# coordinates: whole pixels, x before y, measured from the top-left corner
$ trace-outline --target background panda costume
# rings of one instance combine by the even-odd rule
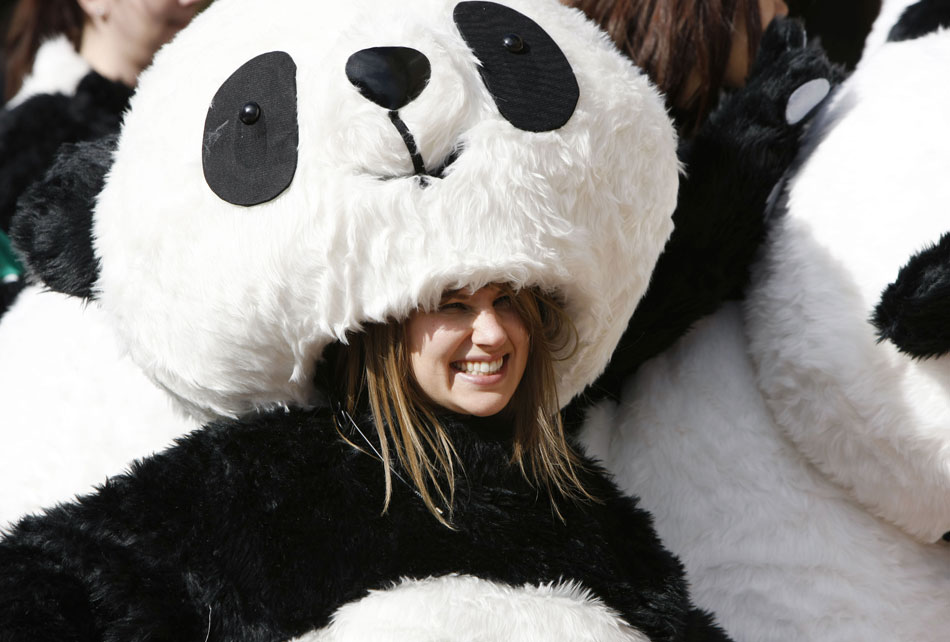
[[[950,54],[947,2],[886,3],[860,65],[818,114],[802,158],[775,210],[776,221],[743,307],[728,305],[646,366],[625,387],[621,406],[598,406],[584,436],[590,451],[599,455],[628,492],[638,495],[654,515],[660,536],[683,558],[697,603],[716,612],[726,630],[738,640],[945,640],[950,626],[950,550],[942,538],[950,528],[950,404],[946,331],[946,242],[935,245],[947,231],[950,122],[946,117],[950,94],[943,79]]]
[[[93,71],[64,35],[44,42],[37,51],[32,71],[24,80],[24,84],[0,112],[0,280],[0,317],[15,299],[23,284],[20,274],[21,267],[5,253],[6,238],[18,198],[29,184],[40,178],[49,167],[60,144],[94,139],[117,131],[132,92],[132,88],[106,78]]]
[[[95,216],[73,217],[65,254],[28,256],[46,282],[76,295],[94,295],[133,357],[156,382],[197,413],[250,414],[244,421],[212,424],[114,478],[89,497],[19,521],[0,542],[0,640],[43,639],[194,640],[281,640],[309,632],[316,639],[346,639],[346,613],[407,577],[392,596],[423,595],[433,582],[488,596],[478,604],[499,604],[507,592],[536,605],[529,639],[725,640],[707,616],[691,607],[679,564],[655,539],[649,517],[594,471],[583,476],[603,504],[563,505],[564,523],[507,462],[506,448],[488,422],[446,417],[467,476],[458,478],[453,531],[438,524],[408,485],[395,483],[390,509],[381,515],[383,483],[379,461],[343,441],[314,381],[323,350],[363,323],[403,317],[418,306],[434,304],[446,288],[504,281],[558,292],[580,335],[578,350],[555,367],[560,398],[569,400],[601,371],[641,295],[670,228],[678,175],[672,127],[652,86],[579,14],[549,2],[364,1],[331,7],[300,0],[271,3],[264,12],[254,0],[220,0],[160,54],[142,78],[113,157],[110,143],[86,145],[62,161],[108,171],[103,190],[75,196],[80,205],[95,197]],[[19,236],[26,248],[49,248],[41,220]],[[497,627],[498,612],[485,608],[475,622]],[[344,423],[340,429],[355,443],[360,438]]]
[[[166,396],[124,354],[99,307],[35,283],[22,290],[21,266],[4,253],[4,238],[0,238],[0,279],[9,276],[0,287],[0,422],[4,425],[0,480],[0,526],[25,512],[62,500],[120,470],[130,459],[167,446],[171,439],[198,425],[173,408]],[[117,132],[133,89],[93,72],[64,35],[41,44],[34,65],[23,86],[0,113],[0,236],[8,232],[18,199],[30,184],[43,178],[61,144],[95,139]],[[72,193],[82,189],[81,181],[58,182],[59,190]],[[133,418],[148,418],[138,431],[127,431],[124,424]],[[96,431],[82,429],[88,425],[100,426]]]

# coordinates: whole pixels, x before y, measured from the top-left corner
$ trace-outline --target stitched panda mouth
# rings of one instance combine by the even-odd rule
[[[390,119],[402,138],[410,155],[413,164],[414,176],[423,177],[442,178],[447,168],[457,159],[461,152],[461,145],[456,145],[440,165],[431,170],[427,170],[424,160],[416,145],[415,140],[411,132],[399,116],[397,111],[393,110],[388,113]],[[423,181],[423,185],[427,185],[427,181]]]

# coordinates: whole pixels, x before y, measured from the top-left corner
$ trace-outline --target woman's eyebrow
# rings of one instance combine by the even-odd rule
[[[461,289],[448,290],[443,293],[440,299],[440,303],[450,299],[462,296],[463,289],[459,288]]]

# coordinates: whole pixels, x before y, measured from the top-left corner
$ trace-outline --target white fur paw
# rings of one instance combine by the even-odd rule
[[[335,613],[329,626],[298,638],[295,642],[434,642],[448,640],[462,642],[648,642],[648,638],[630,627],[614,612],[575,582],[567,582],[551,585],[513,587],[469,576],[451,575],[421,580],[404,580],[389,590],[373,591],[361,600],[344,605]]]

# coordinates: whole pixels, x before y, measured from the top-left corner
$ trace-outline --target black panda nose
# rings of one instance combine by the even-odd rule
[[[430,64],[425,55],[414,49],[403,47],[375,47],[356,52],[349,57],[346,66],[346,74],[351,83],[356,86],[365,98],[389,110],[399,110],[419,96],[429,81],[431,70]]]

